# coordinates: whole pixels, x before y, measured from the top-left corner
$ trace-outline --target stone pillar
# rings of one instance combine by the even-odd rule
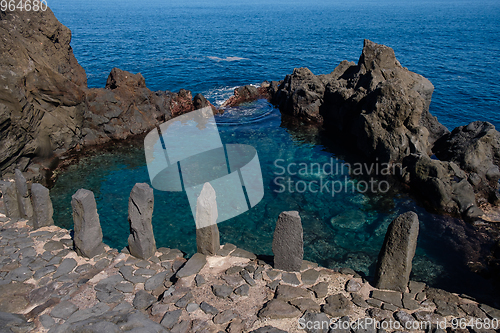
[[[15,179],[19,209],[20,214],[22,218],[31,219],[33,215],[33,211],[29,194],[27,183],[25,178],[20,170],[16,168],[15,173]]]
[[[287,211],[281,213],[277,221],[273,239],[272,249],[274,256],[274,268],[289,271],[300,271],[303,259],[303,230],[300,216],[297,211]]]
[[[49,226],[54,224],[53,217],[53,208],[48,189],[42,185],[37,183],[33,183],[31,189],[31,195],[33,207],[33,224],[34,230],[45,226]]]
[[[409,282],[409,278],[412,268],[412,261],[415,253],[419,229],[419,222],[417,214],[410,211],[399,216],[389,225],[382,248],[379,254],[376,271],[375,280],[375,287],[381,289],[386,289],[405,292]]]
[[[19,210],[19,206],[17,198],[17,192],[15,183],[10,182],[6,181],[1,181],[2,198],[4,202],[6,217],[17,219],[21,217]]]
[[[220,237],[217,223],[218,213],[216,199],[216,193],[210,183],[205,183],[199,196],[197,199],[196,214],[195,220],[196,224],[196,232],[197,252],[206,255],[215,255],[220,248]]]
[[[130,233],[128,240],[130,254],[141,259],[147,259],[156,253],[156,245],[152,225],[152,217],[154,205],[154,197],[153,190],[147,183],[139,183],[135,185],[130,194],[128,211],[129,215]]]
[[[73,218],[74,224],[74,237],[75,251],[81,256],[91,258],[104,252],[104,245],[102,242],[102,233],[94,195],[93,192],[85,189],[79,189],[72,197]]]

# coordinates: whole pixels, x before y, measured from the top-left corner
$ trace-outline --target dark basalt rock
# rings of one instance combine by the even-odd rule
[[[79,189],[72,197],[73,216],[74,224],[74,238],[75,250],[79,255],[91,258],[104,252],[104,245],[102,242],[102,231],[97,211],[96,204],[93,192],[83,189]]]
[[[384,243],[379,255],[375,279],[375,286],[380,289],[387,289],[405,292],[409,282],[409,278],[412,268],[412,262],[416,248],[419,229],[419,222],[417,214],[413,212],[407,212],[397,217],[389,226],[384,241]],[[391,303],[399,306],[400,304],[396,304],[392,302]],[[386,301],[384,298],[380,300]],[[378,297],[372,296],[379,299]]]
[[[129,236],[128,241],[130,254],[138,258],[147,259],[154,255],[156,251],[156,245],[152,225],[152,218],[154,203],[153,189],[147,183],[140,183],[135,185],[131,192],[129,200],[129,221],[131,234]]]
[[[78,64],[70,45],[71,31],[58,21],[51,10],[45,11],[9,11],[1,14],[0,37],[3,41],[3,46],[0,50],[0,86],[9,88],[0,91],[0,172],[11,173],[17,168],[23,171],[28,170],[34,173],[29,178],[37,176],[45,169],[54,168],[53,159],[45,159],[85,145],[101,144],[113,139],[122,139],[149,131],[159,123],[167,120],[172,117],[195,109],[191,92],[184,90],[174,93],[167,91],[153,92],[146,87],[145,81],[141,74],[134,74],[115,68],[111,70],[105,88],[88,89],[85,70]],[[34,167],[28,167],[34,157],[40,157]],[[197,104],[203,104],[207,101],[198,95]]]
[[[496,205],[500,203],[499,185],[500,173],[500,135],[490,123],[476,122],[457,128],[451,133],[428,112],[434,87],[429,80],[401,66],[392,48],[365,40],[362,53],[357,64],[346,61],[341,62],[331,74],[315,75],[307,68],[297,68],[281,82],[272,82],[267,88],[272,103],[280,108],[281,112],[301,121],[315,123],[334,135],[342,135],[343,141],[347,138],[353,142],[361,155],[380,164],[402,164],[401,173],[394,175],[433,209],[441,213],[461,216],[469,220],[477,219],[484,213],[477,206],[483,203]],[[429,158],[433,153],[441,160],[433,160]]]
[[[402,67],[396,58],[393,49],[365,39],[363,51],[357,65],[351,62],[344,61],[330,74],[316,76],[306,68],[295,69],[293,74],[287,75],[274,94],[270,88],[273,103],[278,106],[283,113],[290,114],[303,120],[324,123],[325,127],[355,136],[358,148],[369,157],[378,157],[382,163],[398,161],[413,152],[429,153],[433,142],[448,131],[428,111],[434,86],[425,78]]]
[[[222,104],[222,107],[233,107],[238,106],[244,103],[255,101],[259,99],[265,99],[269,98],[268,88],[269,86],[268,82],[263,82],[260,87],[257,87],[250,85],[239,87],[234,90],[234,95],[232,96]]]
[[[479,198],[485,198],[493,204],[498,204],[500,200],[498,192],[500,175],[500,134],[491,123],[485,122],[477,121],[464,126],[457,127],[450,133],[445,135],[436,142],[433,150],[438,158],[456,163],[461,169],[468,173],[468,181],[473,187]]]
[[[304,250],[303,249],[303,231],[301,219],[297,211],[290,211],[286,212],[282,212],[277,221],[273,239],[272,249],[274,256],[274,268],[287,271],[300,271],[302,263]]]
[[[53,216],[53,208],[52,203],[50,197],[49,190],[41,184],[35,183],[31,188],[33,207],[33,219],[34,217],[33,225],[35,229],[46,226],[54,225]]]

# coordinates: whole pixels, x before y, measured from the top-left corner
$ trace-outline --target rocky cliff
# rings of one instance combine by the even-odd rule
[[[133,74],[114,68],[109,75],[105,89],[88,89],[85,71],[78,63],[70,46],[71,36],[70,30],[58,21],[50,9],[46,11],[30,12],[22,11],[0,12],[0,37],[2,44],[0,51],[0,139],[2,143],[0,147],[0,172],[3,174],[11,172],[16,168],[24,171],[28,169],[36,174],[39,168],[33,163],[47,157],[59,155],[78,146],[102,143],[114,139],[122,139],[148,131],[158,123],[198,107],[211,104],[202,96],[198,95],[193,99],[190,91],[182,90],[178,93],[163,91],[153,92],[146,87],[145,81],[141,74]]]
[[[316,75],[306,68],[297,68],[280,82],[272,82],[265,86],[270,101],[286,114],[305,123],[321,125],[327,133],[355,146],[361,155],[379,163],[397,164],[401,166],[398,181],[409,188],[412,193],[418,196],[434,210],[473,219],[478,218],[483,212],[478,206],[498,205],[500,200],[499,190],[500,166],[500,134],[490,123],[476,122],[457,128],[450,133],[428,110],[434,88],[431,82],[422,76],[410,71],[399,63],[392,48],[365,40],[358,63],[342,61],[331,74]],[[243,94],[249,89],[235,89],[235,96],[227,101],[230,106],[253,99],[262,98],[267,93],[253,89],[254,94]]]

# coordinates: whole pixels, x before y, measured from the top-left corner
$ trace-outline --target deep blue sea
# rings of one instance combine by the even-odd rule
[[[392,47],[403,66],[428,78],[436,86],[429,111],[450,129],[477,120],[486,120],[500,128],[500,75],[500,1],[283,1],[275,0],[247,2],[205,1],[67,1],[53,0],[48,3],[58,19],[73,31],[72,46],[76,57],[87,73],[89,87],[104,87],[109,72],[114,67],[143,75],[149,89],[177,91],[183,88],[202,94],[218,105],[231,95],[235,86],[258,83],[267,80],[281,80],[296,67],[308,67],[315,74],[329,73],[344,59],[357,62],[365,38]],[[216,119],[223,143],[244,143],[254,146],[258,152],[264,180],[265,197],[254,209],[231,220],[219,224],[222,240],[261,254],[271,254],[272,235],[277,217],[283,210],[299,210],[304,224],[305,258],[333,268],[347,266],[371,276],[387,226],[395,216],[410,209],[417,211],[421,221],[421,229],[412,278],[449,290],[480,295],[491,293],[491,286],[469,271],[465,263],[488,251],[470,226],[459,221],[430,214],[405,195],[394,193],[363,194],[357,191],[337,194],[277,192],[275,159],[298,163],[327,163],[333,158],[342,161],[345,157],[341,147],[331,145],[319,136],[304,129],[291,129],[282,125],[280,113],[264,100],[227,111]],[[82,186],[95,192],[106,243],[117,248],[127,245],[128,225],[127,218],[128,196],[135,183],[149,181],[142,147],[131,144],[97,156],[86,158],[60,175],[51,193],[54,202],[56,223],[71,228],[71,195]],[[158,246],[176,247],[188,253],[195,252],[195,225],[184,194],[155,191],[155,207],[153,222]],[[310,173],[291,177],[296,181],[310,181],[323,177],[332,181],[344,177]]]

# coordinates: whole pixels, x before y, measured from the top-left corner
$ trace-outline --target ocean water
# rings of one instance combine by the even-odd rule
[[[90,2],[53,0],[49,3],[57,18],[73,31],[72,47],[77,58],[86,71],[89,87],[103,87],[111,68],[116,67],[144,75],[149,89],[176,91],[183,88],[202,94],[217,105],[231,95],[235,86],[282,79],[296,67],[309,67],[315,74],[329,73],[344,59],[357,62],[365,38],[392,47],[402,65],[428,78],[436,86],[430,110],[449,129],[477,120],[487,120],[500,128],[499,76],[496,69],[500,67],[500,4],[494,1],[348,1],[271,1],[243,2],[202,1],[185,3],[169,1],[150,1],[146,4],[127,0]],[[264,100],[227,111],[216,119],[223,142],[249,144],[257,149],[263,174],[265,193],[263,200],[249,212],[219,224],[222,240],[260,254],[271,254],[272,235],[278,214],[286,210],[299,210],[304,226],[305,257],[328,267],[349,267],[373,276],[375,262],[388,224],[400,213],[413,209],[419,214],[421,225],[417,255],[414,261],[413,278],[448,290],[479,295],[492,294],[490,283],[470,271],[466,264],[486,254],[489,246],[469,225],[457,220],[428,213],[407,196],[393,191],[369,193],[357,190],[338,193],[316,193],[295,188],[279,193],[285,180],[277,179],[281,170],[276,164],[298,163],[340,164],[349,160],[349,153],[310,128],[288,126],[282,122],[280,113]],[[96,156],[84,158],[60,175],[52,191],[57,225],[72,227],[70,197],[78,188],[87,188],[95,193],[106,243],[117,248],[127,245],[128,227],[127,217],[128,195],[136,182],[149,182],[142,144],[131,141]],[[195,252],[195,225],[185,194],[155,191],[153,222],[157,245],[180,249],[190,254]],[[294,184],[318,181],[344,181],[346,173],[332,175],[309,172],[288,177]],[[349,181],[359,185],[361,179],[347,175]]]

